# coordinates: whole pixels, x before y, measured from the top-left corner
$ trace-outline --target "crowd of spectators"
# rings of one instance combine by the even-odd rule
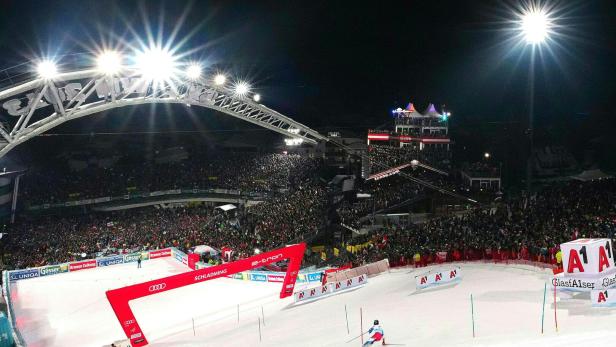
[[[344,200],[338,209],[338,213],[342,223],[355,229],[359,228],[366,219],[365,217],[384,208],[398,204],[418,196],[423,192],[423,187],[404,178],[398,176],[394,176],[377,181],[372,180],[365,183],[362,191],[370,195],[370,198],[361,198],[351,202]]]
[[[118,159],[114,164],[102,167],[97,165],[89,166],[77,171],[72,169],[65,163],[58,163],[53,167],[30,171],[21,179],[20,199],[31,205],[110,196],[119,196],[132,193],[177,189],[233,189],[248,192],[266,192],[285,189],[296,180],[302,178],[306,172],[313,172],[318,165],[318,161],[296,155],[235,152],[206,152],[192,151],[189,158],[179,161],[161,162],[128,155]]]
[[[213,210],[211,206],[183,206],[172,208],[145,208],[67,217],[48,217],[21,221],[8,227],[1,243],[2,261],[9,268],[19,268],[64,262],[126,250],[143,250],[174,246],[184,250],[203,244],[218,248],[226,247],[234,250],[235,259],[251,255],[258,249],[264,251],[296,242],[320,231],[327,222],[329,204],[324,185],[315,178],[319,161],[292,155],[264,154],[234,154],[219,159],[187,161],[173,164],[147,164],[141,174],[113,168],[104,175],[99,171],[86,179],[78,175],[71,176],[74,180],[61,183],[53,178],[40,184],[57,184],[64,189],[72,182],[90,182],[78,187],[81,192],[99,193],[88,188],[113,190],[133,184],[142,189],[171,189],[187,183],[200,188],[211,183],[210,177],[218,177],[215,184],[222,188],[273,191],[264,202],[248,207],[241,206],[234,215]],[[535,193],[494,203],[490,208],[479,208],[460,214],[431,219],[422,224],[390,225],[341,244],[329,244],[339,250],[335,261],[350,260],[357,264],[388,258],[393,265],[434,261],[438,254],[446,254],[449,260],[488,258],[516,258],[553,261],[558,244],[582,237],[613,237],[616,229],[616,179],[599,181],[555,183]],[[363,182],[362,191],[369,193],[371,198],[341,203],[337,210],[342,223],[357,228],[369,213],[421,196],[428,189],[398,175],[379,180]],[[443,187],[449,184],[446,176],[418,167],[410,169],[410,175]],[[370,242],[370,246],[352,254],[346,251],[346,245]],[[116,180],[124,183],[114,186]]]
[[[259,204],[240,209],[234,216],[214,209],[210,206],[181,206],[169,208],[159,208],[149,207],[67,217],[54,216],[19,222],[9,227],[0,244],[3,264],[8,268],[21,268],[60,263],[111,254],[163,248],[173,246],[186,251],[197,245],[206,245],[219,249],[225,247],[233,250],[234,258],[239,258],[254,254],[255,249],[268,250],[302,239],[304,235],[316,233],[323,225],[324,207],[324,188],[317,184],[305,182],[288,194],[279,194]]]
[[[463,171],[472,177],[500,177],[500,169],[489,162],[484,161],[482,162],[477,162],[466,165],[462,168]]]
[[[579,238],[613,238],[616,227],[616,180],[611,179],[594,182],[571,182],[554,184],[529,197],[520,197],[489,208],[472,210],[460,216],[451,216],[432,219],[422,224],[405,226],[392,225],[352,240],[350,244],[357,244],[371,240],[372,246],[354,255],[354,261],[358,264],[388,258],[393,265],[409,264],[420,258],[422,264],[436,261],[438,253],[447,254],[448,260],[481,259],[520,259],[549,262],[554,262],[558,246],[562,243]]]
[[[362,193],[370,194],[370,198],[364,198],[353,201],[344,201],[338,209],[338,213],[343,224],[358,229],[364,224],[368,223],[368,216],[373,213],[422,196],[430,189],[423,185],[416,183],[405,177],[399,176],[398,174],[379,180],[367,180],[361,188]],[[455,192],[461,190],[462,186],[457,182],[448,176],[420,167],[406,168],[402,171],[412,177],[440,188]]]
[[[370,165],[370,174],[381,172],[390,167],[396,167],[401,165],[410,163],[414,160],[444,170],[450,169],[450,154],[452,153],[445,148],[426,148],[420,151],[417,147],[409,146],[398,147],[382,145],[375,145],[373,144],[368,147],[368,157]]]
[[[207,177],[213,174],[220,175],[217,183],[223,183],[225,188],[238,189],[264,190],[270,193],[264,201],[248,207],[240,206],[233,215],[215,210],[212,206],[191,204],[168,208],[162,206],[130,209],[106,213],[91,213],[75,216],[57,216],[22,218],[6,228],[0,247],[2,263],[9,268],[20,268],[59,263],[121,252],[153,249],[174,246],[186,251],[194,246],[204,244],[218,249],[225,247],[232,249],[235,258],[254,254],[255,249],[267,250],[299,240],[308,235],[317,233],[325,223],[327,200],[324,185],[315,177],[321,162],[295,155],[269,154],[265,155],[247,154],[233,154],[229,157],[194,166],[186,161],[180,163],[186,165],[174,168],[164,166],[150,167],[144,170],[161,170],[167,178],[158,178],[145,174],[140,176],[146,183],[125,179],[126,184],[134,184],[147,189],[170,189],[180,181],[197,185],[208,181]],[[89,182],[78,186],[69,185],[84,192],[96,192],[99,188],[104,194],[107,183],[113,191],[112,182],[119,177],[133,177],[123,172],[117,175],[113,174],[116,168],[109,171],[91,170],[98,173],[87,180],[76,174],[71,176],[75,180],[66,183]]]

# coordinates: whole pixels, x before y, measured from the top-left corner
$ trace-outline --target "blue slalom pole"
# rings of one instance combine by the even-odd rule
[[[547,287],[547,283],[544,283],[544,293],[542,310],[541,327],[541,332],[543,335],[544,331],[544,320],[545,306]]]

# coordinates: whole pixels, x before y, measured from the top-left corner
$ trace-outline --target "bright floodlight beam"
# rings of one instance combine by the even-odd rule
[[[186,70],[186,76],[189,78],[194,80],[198,79],[201,75],[201,69],[200,65],[196,64],[190,64]]]
[[[250,88],[247,82],[238,82],[235,86],[235,93],[238,95],[244,95],[248,93]]]
[[[37,66],[37,72],[40,77],[44,79],[50,79],[54,78],[57,74],[57,68],[54,62],[47,60],[40,62]]]
[[[215,84],[218,85],[222,85],[226,82],[226,78],[225,75],[221,74],[217,74],[214,79]]]
[[[551,24],[548,14],[542,9],[532,9],[522,15],[521,20],[521,30],[525,40],[529,44],[535,45],[544,42],[548,38]]]
[[[112,75],[118,73],[121,69],[122,65],[122,61],[121,57],[118,52],[110,51],[106,51],[101,53],[97,59],[97,67],[99,71],[107,75]]]
[[[136,59],[137,66],[141,73],[143,78],[160,81],[171,79],[176,71],[176,58],[171,53],[164,49],[157,47],[146,49],[146,50],[137,54]]]
[[[259,102],[261,99],[261,98],[260,94],[254,94],[253,99],[255,102]]]

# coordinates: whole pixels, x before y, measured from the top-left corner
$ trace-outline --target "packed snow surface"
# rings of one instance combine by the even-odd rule
[[[418,269],[402,268],[371,278],[365,286],[310,302],[295,305],[292,298],[278,299],[281,283],[253,282],[222,278],[131,301],[131,307],[152,346],[361,346],[361,338],[346,343],[361,333],[360,308],[363,316],[363,330],[367,330],[375,318],[381,322],[388,344],[420,346],[582,346],[616,341],[616,308],[591,308],[588,293],[569,295],[558,293],[556,305],[558,333],[555,328],[554,309],[554,294],[551,290],[548,271],[527,266],[462,263],[463,280],[450,286],[417,291],[413,277],[431,270],[448,269],[451,265]],[[186,267],[170,258],[145,261],[141,270],[134,263],[24,280],[11,283],[14,309],[20,331],[29,346],[104,346],[125,336],[104,294],[106,290],[187,271]],[[548,283],[545,308],[544,334],[540,334],[544,283]],[[470,294],[473,294],[476,338],[472,336]]]

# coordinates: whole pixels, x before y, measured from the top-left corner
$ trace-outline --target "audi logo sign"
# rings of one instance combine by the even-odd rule
[[[166,287],[166,284],[164,283],[159,283],[161,284],[156,284],[149,287],[149,291],[152,292],[162,290]]]

